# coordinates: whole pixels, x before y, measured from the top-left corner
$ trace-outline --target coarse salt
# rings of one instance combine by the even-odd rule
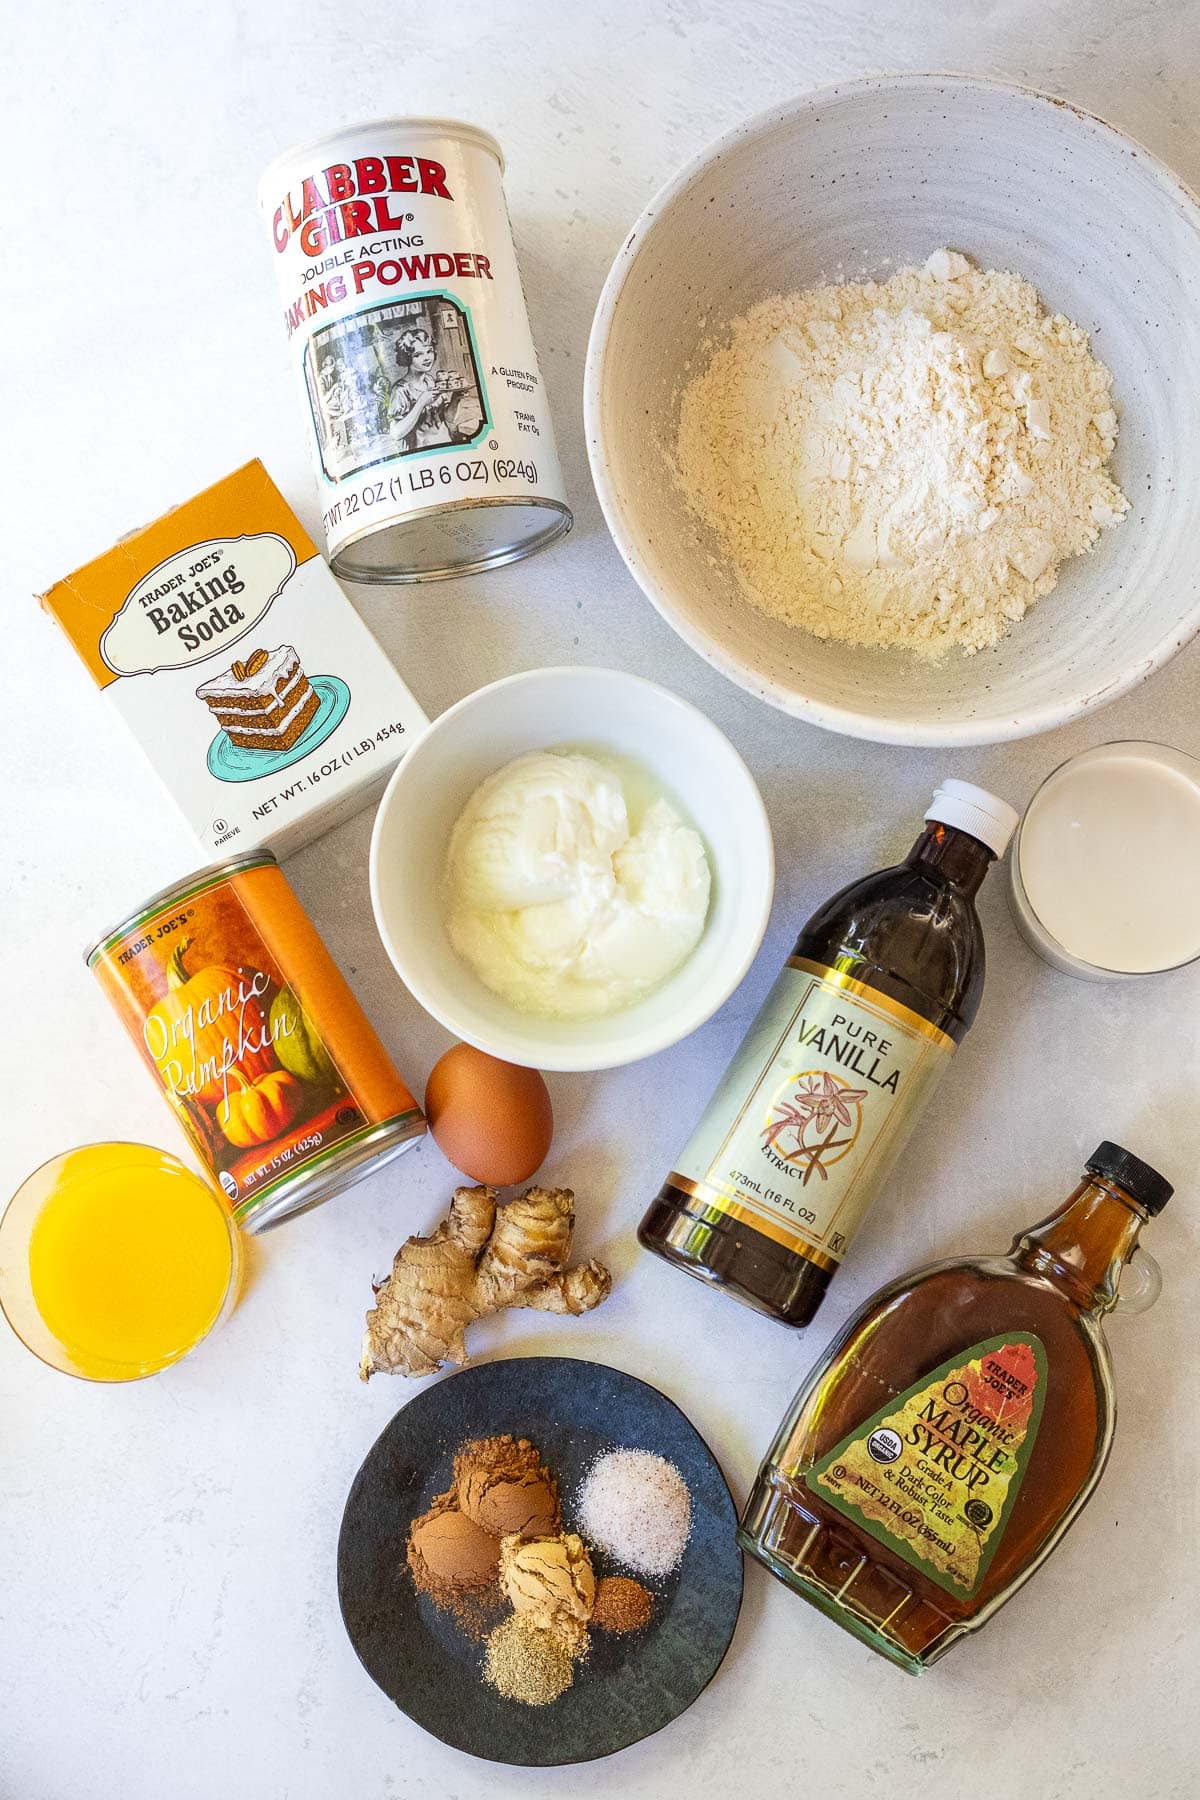
[[[579,1520],[584,1536],[619,1562],[645,1576],[662,1578],[680,1564],[691,1529],[691,1503],[688,1489],[677,1467],[656,1454],[642,1450],[622,1449],[603,1454],[591,1467],[579,1496]]]

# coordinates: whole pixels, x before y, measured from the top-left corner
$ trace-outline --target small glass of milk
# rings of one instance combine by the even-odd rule
[[[1010,898],[1015,921],[1029,945],[1055,968],[1089,980],[1120,980],[1176,969],[1200,957],[1200,761],[1184,752],[1155,743],[1131,741],[1101,745],[1072,758],[1053,771],[1030,800],[1013,843],[1010,866]]]

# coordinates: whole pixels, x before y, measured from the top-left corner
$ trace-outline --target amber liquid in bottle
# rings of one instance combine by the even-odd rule
[[[801,965],[861,984],[868,1009],[873,994],[927,1023],[949,1048],[963,1037],[976,1015],[985,982],[984,936],[973,901],[994,855],[981,841],[952,825],[930,821],[904,862],[851,883],[820,908],[802,929],[788,967]],[[830,1230],[824,1243],[806,1241],[782,1213],[778,1223],[745,1207],[731,1209],[728,1186],[722,1194],[675,1171],[667,1180],[638,1228],[641,1243],[685,1272],[790,1325],[803,1326],[813,1318],[845,1249],[845,1238]],[[719,1113],[734,1115],[757,1071],[738,1076],[739,1056],[714,1097],[700,1129]],[[769,1041],[771,1016],[787,1010],[776,986],[751,1029],[741,1055],[757,1039]],[[877,1188],[915,1119],[915,1113],[863,1178]],[[866,1092],[871,1065],[860,1060],[849,1070],[854,1092]],[[788,1199],[799,1207],[822,1189],[816,1179]],[[891,1029],[884,1015],[881,1032]],[[846,1110],[855,1120],[854,1102]]]
[[[1035,1569],[1076,1516],[1100,1478],[1110,1447],[1115,1414],[1110,1361],[1100,1322],[1116,1301],[1118,1281],[1148,1213],[1117,1183],[1092,1172],[1055,1214],[1016,1239],[1008,1256],[956,1260],[911,1273],[876,1293],[827,1352],[801,1389],[759,1473],[739,1534],[743,1547],[822,1611],[897,1663],[916,1673],[988,1618]],[[1025,1348],[1037,1340],[1037,1392],[1030,1419],[1019,1416],[1024,1384],[1007,1375],[992,1346]],[[944,1559],[927,1549],[940,1533],[950,1550]]]

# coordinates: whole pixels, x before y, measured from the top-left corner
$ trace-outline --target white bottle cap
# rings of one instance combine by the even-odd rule
[[[1019,821],[1019,815],[1011,806],[985,789],[965,781],[949,778],[941,782],[924,816],[926,821],[931,820],[952,826],[969,834],[990,849],[997,858],[1002,856]]]

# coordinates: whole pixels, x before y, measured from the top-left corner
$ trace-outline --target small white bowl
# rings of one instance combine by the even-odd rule
[[[1194,547],[1200,535],[1200,437],[1194,420],[1200,381],[1200,209],[1187,189],[1148,152],[1108,124],[1064,102],[1017,86],[954,76],[914,75],[859,79],[802,96],[742,125],[700,155],[655,197],[627,236],[598,303],[585,373],[585,422],[593,476],[608,524],[631,573],[678,634],[726,675],[769,703],[834,731],[905,745],[978,745],[1051,729],[1116,698],[1166,662],[1200,627],[1200,589]],[[721,546],[697,524],[669,473],[681,391],[732,319],[766,296],[829,281],[886,275],[945,244],[988,268],[1016,270],[1033,282],[1050,311],[1064,311],[1092,335],[1095,353],[1111,367],[1120,428],[1114,467],[1132,508],[1090,553],[1065,563],[1058,584],[996,649],[930,666],[906,654],[824,642],[762,614],[742,598]]]
[[[411,748],[391,778],[378,808],[370,851],[370,888],[378,930],[395,968],[416,1000],[458,1038],[513,1063],[549,1070],[597,1070],[638,1060],[675,1044],[707,1020],[733,992],[751,965],[766,928],[774,890],[773,838],[760,794],[746,765],[720,730],[695,708],[664,688],[621,671],[562,666],[517,674],[474,692],[441,715]],[[454,950],[445,929],[442,884],[449,835],[465,803],[481,781],[519,754],[565,745],[607,749],[635,760],[679,806],[704,839],[714,881],[705,933],[691,956],[661,987],[630,1007],[590,1020],[552,1021],[521,1012],[487,988]]]

